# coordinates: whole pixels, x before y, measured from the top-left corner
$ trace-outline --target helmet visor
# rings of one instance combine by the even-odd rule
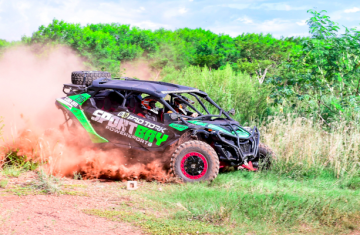
[[[150,100],[149,105],[152,109],[156,107],[156,101],[151,101]]]

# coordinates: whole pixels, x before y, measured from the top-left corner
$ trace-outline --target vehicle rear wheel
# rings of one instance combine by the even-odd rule
[[[85,83],[84,85],[89,86],[91,85],[93,81],[99,78],[110,78],[111,80],[111,75],[109,72],[103,71],[73,71],[71,75],[72,84],[79,85],[83,85],[84,80],[85,77]]]
[[[219,161],[218,157],[216,153],[212,147],[206,143],[201,141],[187,141],[178,147],[173,154],[171,159],[170,168],[173,174],[185,182],[211,181],[216,178],[219,171]]]

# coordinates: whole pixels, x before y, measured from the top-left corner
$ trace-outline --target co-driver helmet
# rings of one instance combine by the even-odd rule
[[[174,97],[174,104],[175,108],[179,110],[185,115],[187,115],[188,109],[187,111],[187,106],[188,106],[185,102],[180,99],[181,98],[176,97],[175,99]],[[188,103],[192,104],[196,103],[195,102],[187,98],[187,97],[182,96],[180,97],[188,102]]]
[[[158,111],[155,104],[156,104],[157,101],[158,100],[150,96],[149,96],[147,97],[143,99],[142,99],[141,103],[141,107],[146,110],[150,111],[156,114],[158,114]]]

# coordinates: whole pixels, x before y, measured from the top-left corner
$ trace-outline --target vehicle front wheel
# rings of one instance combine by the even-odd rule
[[[219,171],[219,160],[217,155],[213,148],[205,142],[199,141],[189,141],[182,144],[178,147],[173,154],[171,159],[170,168],[173,174],[185,182],[211,181],[216,178]]]
[[[253,164],[255,168],[262,169],[264,169],[265,170],[270,168],[272,162],[276,157],[276,156],[271,148],[266,145],[262,143],[260,143],[259,146],[258,156],[256,158],[252,160],[252,164]]]

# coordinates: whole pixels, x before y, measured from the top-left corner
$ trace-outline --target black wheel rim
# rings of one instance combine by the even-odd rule
[[[196,179],[200,178],[205,175],[206,171],[207,171],[208,165],[206,159],[202,154],[196,152],[192,152],[184,156],[181,163],[181,169],[185,176],[191,179]]]

